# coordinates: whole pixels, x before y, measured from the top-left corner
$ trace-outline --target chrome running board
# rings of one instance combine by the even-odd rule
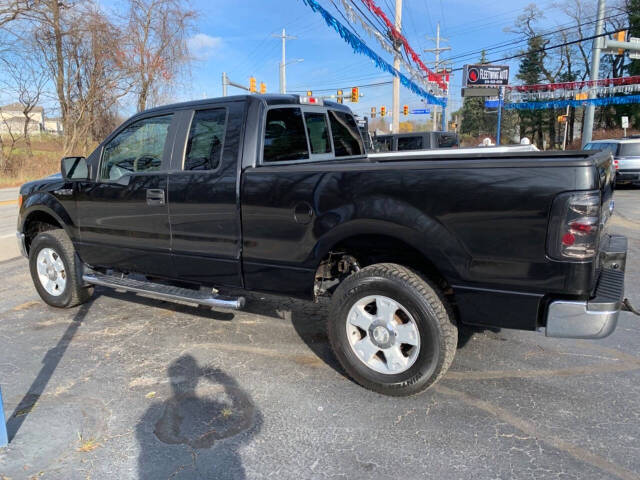
[[[226,297],[201,291],[132,279],[125,277],[101,274],[96,272],[92,272],[83,274],[83,281],[89,284],[102,286],[139,293],[163,300],[187,302],[205,306],[237,310],[243,308],[245,304],[245,298],[241,296],[239,297]]]

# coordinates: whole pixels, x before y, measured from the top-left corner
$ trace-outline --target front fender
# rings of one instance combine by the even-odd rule
[[[29,220],[30,216],[37,212],[43,212],[51,216],[64,229],[71,239],[75,239],[77,235],[77,228],[70,214],[58,198],[49,192],[40,191],[30,194],[24,201],[18,219],[18,223],[17,227],[19,232],[24,232],[24,227]],[[60,182],[62,187],[65,187],[64,182]]]

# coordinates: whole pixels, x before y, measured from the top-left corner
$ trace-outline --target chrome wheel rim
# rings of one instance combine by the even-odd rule
[[[40,283],[46,292],[53,296],[59,296],[64,292],[67,281],[67,276],[63,262],[59,254],[51,248],[43,248],[38,254],[36,259],[37,265],[37,271]]]
[[[347,316],[346,331],[351,348],[356,357],[368,367],[379,373],[386,374],[397,374],[405,372],[416,362],[420,349],[420,337],[416,321],[406,308],[398,302],[388,297],[379,295],[371,295],[358,300],[351,308]]]

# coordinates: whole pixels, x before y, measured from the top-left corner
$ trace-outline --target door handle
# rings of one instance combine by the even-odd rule
[[[146,199],[148,205],[165,205],[165,193],[163,189],[146,189]]]

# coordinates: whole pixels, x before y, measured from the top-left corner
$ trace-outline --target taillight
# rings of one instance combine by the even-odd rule
[[[587,192],[576,192],[561,194],[556,197],[553,203],[549,229],[548,246],[548,253],[550,257],[560,260],[574,259],[581,260],[592,258],[596,252],[599,233],[601,210],[601,199],[599,191],[591,191]]]
[[[615,170],[618,170],[619,168],[619,160],[615,159],[613,161]]]

